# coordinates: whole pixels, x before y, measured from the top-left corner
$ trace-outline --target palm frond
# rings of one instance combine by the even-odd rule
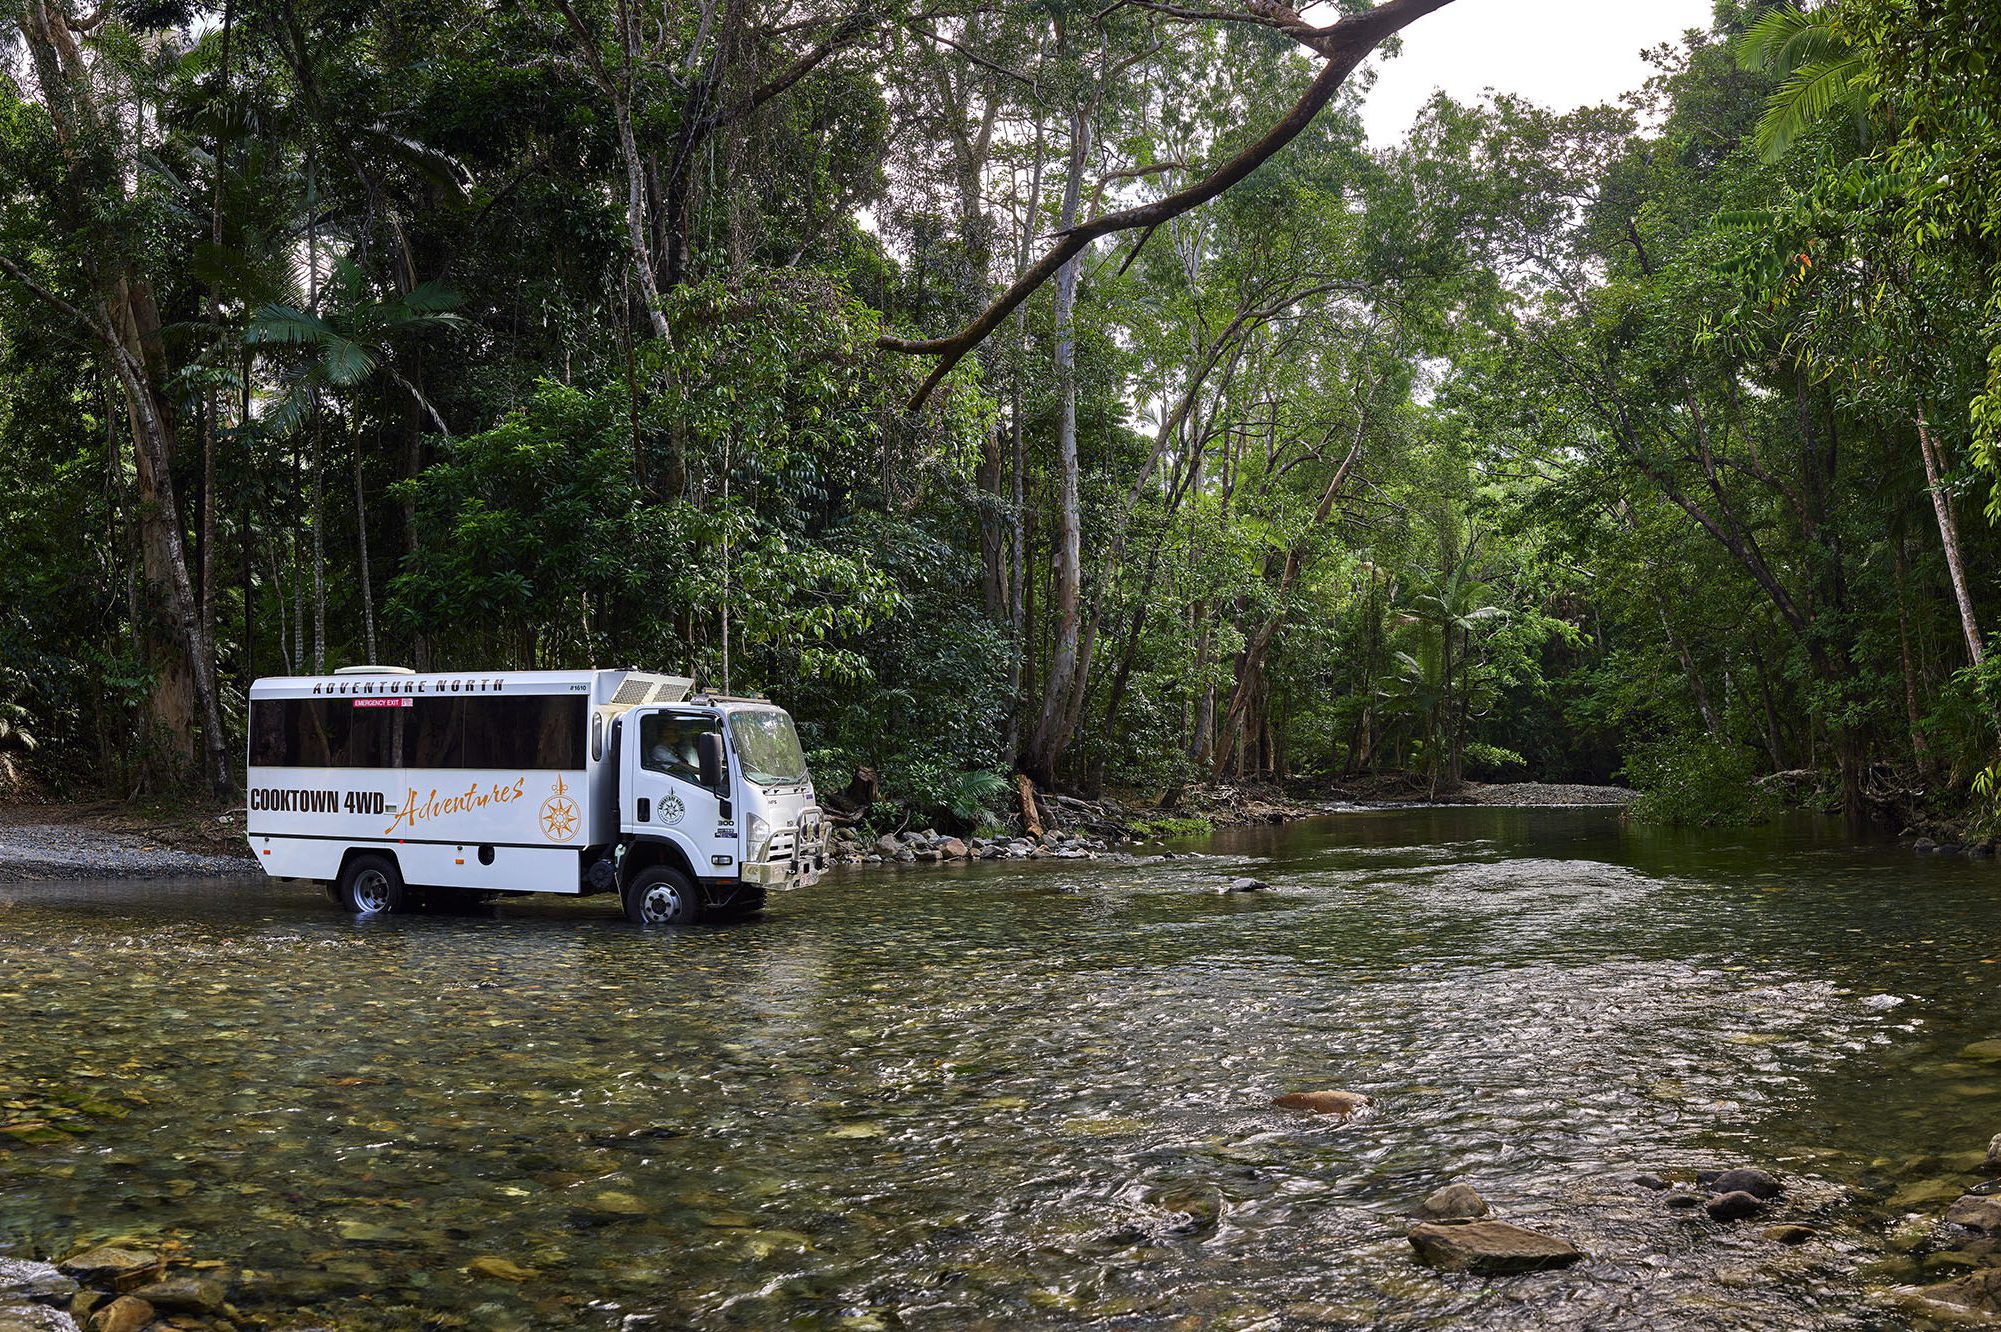
[[[1737,42],[1737,54],[1740,66],[1748,70],[1763,70],[1787,74],[1805,64],[1828,60],[1846,52],[1847,47],[1833,28],[1828,12],[1824,9],[1809,13],[1787,4],[1773,9],[1758,19]]]
[[[419,142],[381,126],[355,130],[357,137],[369,144],[382,156],[401,163],[434,184],[462,199],[472,182],[471,173],[457,158],[442,150]]]
[[[327,379],[335,385],[346,387],[359,383],[373,373],[377,363],[375,357],[362,344],[336,334],[325,342],[322,354],[322,363]]]
[[[331,326],[317,316],[292,306],[272,303],[264,305],[246,327],[244,333],[245,342],[252,345],[286,344],[291,345],[317,344],[338,336]]]
[[[1808,63],[1794,69],[1772,96],[1753,140],[1765,161],[1776,161],[1797,140],[1838,106],[1852,106],[1862,91],[1858,80],[1865,71],[1864,58],[1851,50],[1833,60]]]

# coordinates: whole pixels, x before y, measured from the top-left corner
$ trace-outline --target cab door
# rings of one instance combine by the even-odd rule
[[[668,707],[633,709],[621,719],[621,763],[625,797],[621,802],[621,828],[628,834],[681,842],[699,875],[734,874],[738,842],[722,721],[717,715]],[[726,756],[710,782],[704,782],[702,756],[705,746]]]

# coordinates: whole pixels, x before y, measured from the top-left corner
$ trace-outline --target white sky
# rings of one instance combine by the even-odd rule
[[[1652,71],[1640,57],[1641,49],[1677,39],[1689,28],[1707,28],[1712,15],[1711,0],[1456,0],[1405,29],[1402,55],[1380,64],[1380,77],[1364,103],[1364,122],[1371,142],[1380,146],[1400,141],[1423,103],[1438,89],[1462,102],[1476,101],[1487,88],[1519,94],[1558,111],[1611,100],[1641,85]]]

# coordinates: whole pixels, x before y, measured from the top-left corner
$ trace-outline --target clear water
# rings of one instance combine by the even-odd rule
[[[606,899],[510,902],[493,914],[349,922],[302,885],[101,883],[0,886],[0,1252],[50,1252],[113,1236],[174,1243],[222,1264],[245,1313],[373,1328],[998,1328],[1899,1327],[1910,1317],[1873,1288],[1921,1273],[1921,1259],[1881,1265],[1886,1235],[1904,1212],[1936,1217],[2001,1125],[2001,1077],[1959,1049],[2001,1034],[2001,871],[1848,842],[1813,826],[1681,836],[1628,829],[1609,811],[1455,809],[1366,813],[1221,837],[1199,859],[1049,863],[838,875],[749,924],[677,934],[633,930]],[[1591,1257],[1566,1271],[1491,1281],[1419,1268],[1403,1235],[1416,1200],[1454,1179],[1476,1185],[1503,1216],[1563,1233]],[[1819,1225],[1822,1237],[1798,1250],[1662,1208],[1633,1175],[1742,1161],[1775,1168],[1795,1182],[1782,1218]],[[1374,1093],[1377,1111],[1347,1125],[1272,1111],[1273,1094],[1328,1086]],[[1218,881],[1249,870],[1280,887],[1270,896],[1215,896]]]

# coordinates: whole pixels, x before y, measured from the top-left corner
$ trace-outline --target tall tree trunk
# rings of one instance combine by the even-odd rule
[[[326,668],[325,526],[323,449],[317,409],[315,408],[311,450],[311,541],[313,597],[313,658],[315,674],[325,674]]]
[[[1039,718],[1024,757],[1023,770],[1041,786],[1051,785],[1070,736],[1066,730],[1080,652],[1081,556],[1081,507],[1077,438],[1074,311],[1082,255],[1064,264],[1057,274],[1054,301],[1054,366],[1058,395],[1058,528],[1052,553],[1054,636]],[[1085,167],[1090,151],[1091,124],[1081,104],[1070,112],[1071,144],[1058,225],[1064,230],[1076,225]]]
[[[1952,511],[1950,499],[1942,487],[1942,462],[1924,414],[1919,414],[1916,424],[1929,492],[1935,512],[1947,566],[1970,662],[1977,667],[1984,661],[1984,648],[1962,559],[1956,520]]]
[[[617,6],[621,61],[616,72],[606,65],[596,34],[567,0],[555,0],[590,75],[610,105],[618,149],[626,185],[624,207],[630,266],[640,284],[654,338],[665,338],[669,331],[662,307],[661,284],[656,273],[653,248],[648,243],[646,171],[634,129],[632,99],[632,69],[635,57],[631,7],[622,0]]]
[[[1015,353],[1009,374],[1011,403],[1009,427],[1011,468],[1009,522],[1010,549],[1009,572],[1011,655],[1008,674],[1010,706],[1005,749],[1010,758],[1020,755],[1025,692],[1023,686],[1029,643],[1030,582],[1027,574],[1026,453],[1023,382],[1028,346],[1026,308],[1016,311]],[[1035,142],[1031,156],[1028,200],[1017,241],[1015,268],[1018,278],[1036,233],[1042,186],[1043,121],[1038,113],[1035,122]]]
[[[105,195],[124,191],[123,175],[142,147],[114,109],[107,111],[100,99],[118,93],[117,73],[86,62],[77,38],[104,19],[104,11],[76,20],[59,0],[24,0],[17,18],[33,75],[56,142],[71,224],[81,231],[91,293],[89,312],[68,300],[12,259],[0,255],[0,269],[90,337],[106,355],[124,401],[133,441],[139,491],[136,504],[142,566],[155,612],[140,626],[157,683],[148,709],[156,729],[168,732],[186,760],[199,756],[207,778],[218,791],[231,784],[213,658],[203,634],[200,599],[188,559],[172,471],[178,443],[172,396],[162,389],[170,374],[161,318],[139,260],[123,234],[103,227]],[[122,148],[114,174],[107,177],[96,147],[106,143]]]
[[[997,419],[982,435],[977,485],[981,498],[978,517],[982,575],[983,603],[989,620],[996,625],[1008,624],[1007,543],[1007,526],[1004,504],[1007,463],[1005,450],[1007,427]]]
[[[368,521],[360,450],[355,449],[353,461],[358,551],[358,561],[364,616],[364,640],[367,659],[370,663],[378,662],[375,610],[372,589],[372,574],[368,535]]]

